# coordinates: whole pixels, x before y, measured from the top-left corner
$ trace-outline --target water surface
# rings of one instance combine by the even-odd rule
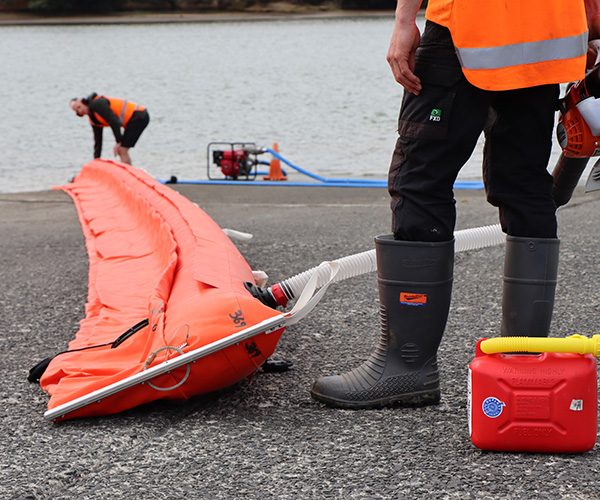
[[[133,163],[159,178],[206,179],[208,143],[216,141],[242,141],[270,147],[277,141],[281,154],[300,167],[325,177],[385,179],[395,140],[402,89],[393,79],[385,58],[394,21],[390,15],[375,18],[327,19],[171,24],[0,27],[3,46],[0,61],[5,76],[1,92],[4,117],[0,123],[0,192],[13,192],[45,189],[69,181],[93,155],[93,137],[87,118],[77,118],[68,106],[69,99],[95,92],[131,99],[148,107],[152,121],[131,153]],[[481,147],[459,176],[464,180],[480,180]],[[114,141],[110,130],[105,128],[103,157],[111,157]]]

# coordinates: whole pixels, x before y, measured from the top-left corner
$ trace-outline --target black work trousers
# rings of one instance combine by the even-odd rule
[[[142,133],[149,123],[150,117],[146,109],[142,111],[134,111],[124,131],[121,144],[123,147],[130,148],[135,146]]]
[[[422,80],[422,90],[419,97],[405,91],[399,118],[399,135],[389,171],[389,190],[392,197],[392,229],[396,239],[414,241],[447,241],[453,238],[456,216],[453,186],[460,170],[472,155],[482,131],[486,134],[483,156],[483,176],[488,202],[499,208],[499,216],[502,230],[511,236],[557,238],[556,207],[552,197],[552,178],[547,169],[551,151],[555,109],[559,94],[559,85],[547,85],[508,91],[485,91],[470,84],[463,74],[448,29],[428,21],[416,54],[415,74]]]

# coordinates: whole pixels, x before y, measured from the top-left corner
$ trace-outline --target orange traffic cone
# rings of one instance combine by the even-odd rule
[[[273,157],[270,163],[269,175],[262,178],[265,180],[283,181],[287,180],[287,176],[284,175],[281,169],[280,159]],[[272,147],[273,151],[278,152],[278,144],[275,142]]]

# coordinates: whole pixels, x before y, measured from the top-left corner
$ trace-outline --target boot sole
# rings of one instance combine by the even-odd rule
[[[325,396],[311,391],[311,396],[316,400],[330,407],[345,409],[353,409],[357,410],[364,409],[374,409],[400,407],[406,407],[415,408],[436,405],[440,403],[440,393],[415,393],[407,394],[394,398],[388,398],[383,400],[367,401],[354,401],[342,400]]]

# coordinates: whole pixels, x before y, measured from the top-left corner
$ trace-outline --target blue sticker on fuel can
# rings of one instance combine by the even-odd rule
[[[497,418],[502,413],[505,403],[494,397],[487,397],[483,402],[482,407],[484,414],[488,417],[493,418]]]

